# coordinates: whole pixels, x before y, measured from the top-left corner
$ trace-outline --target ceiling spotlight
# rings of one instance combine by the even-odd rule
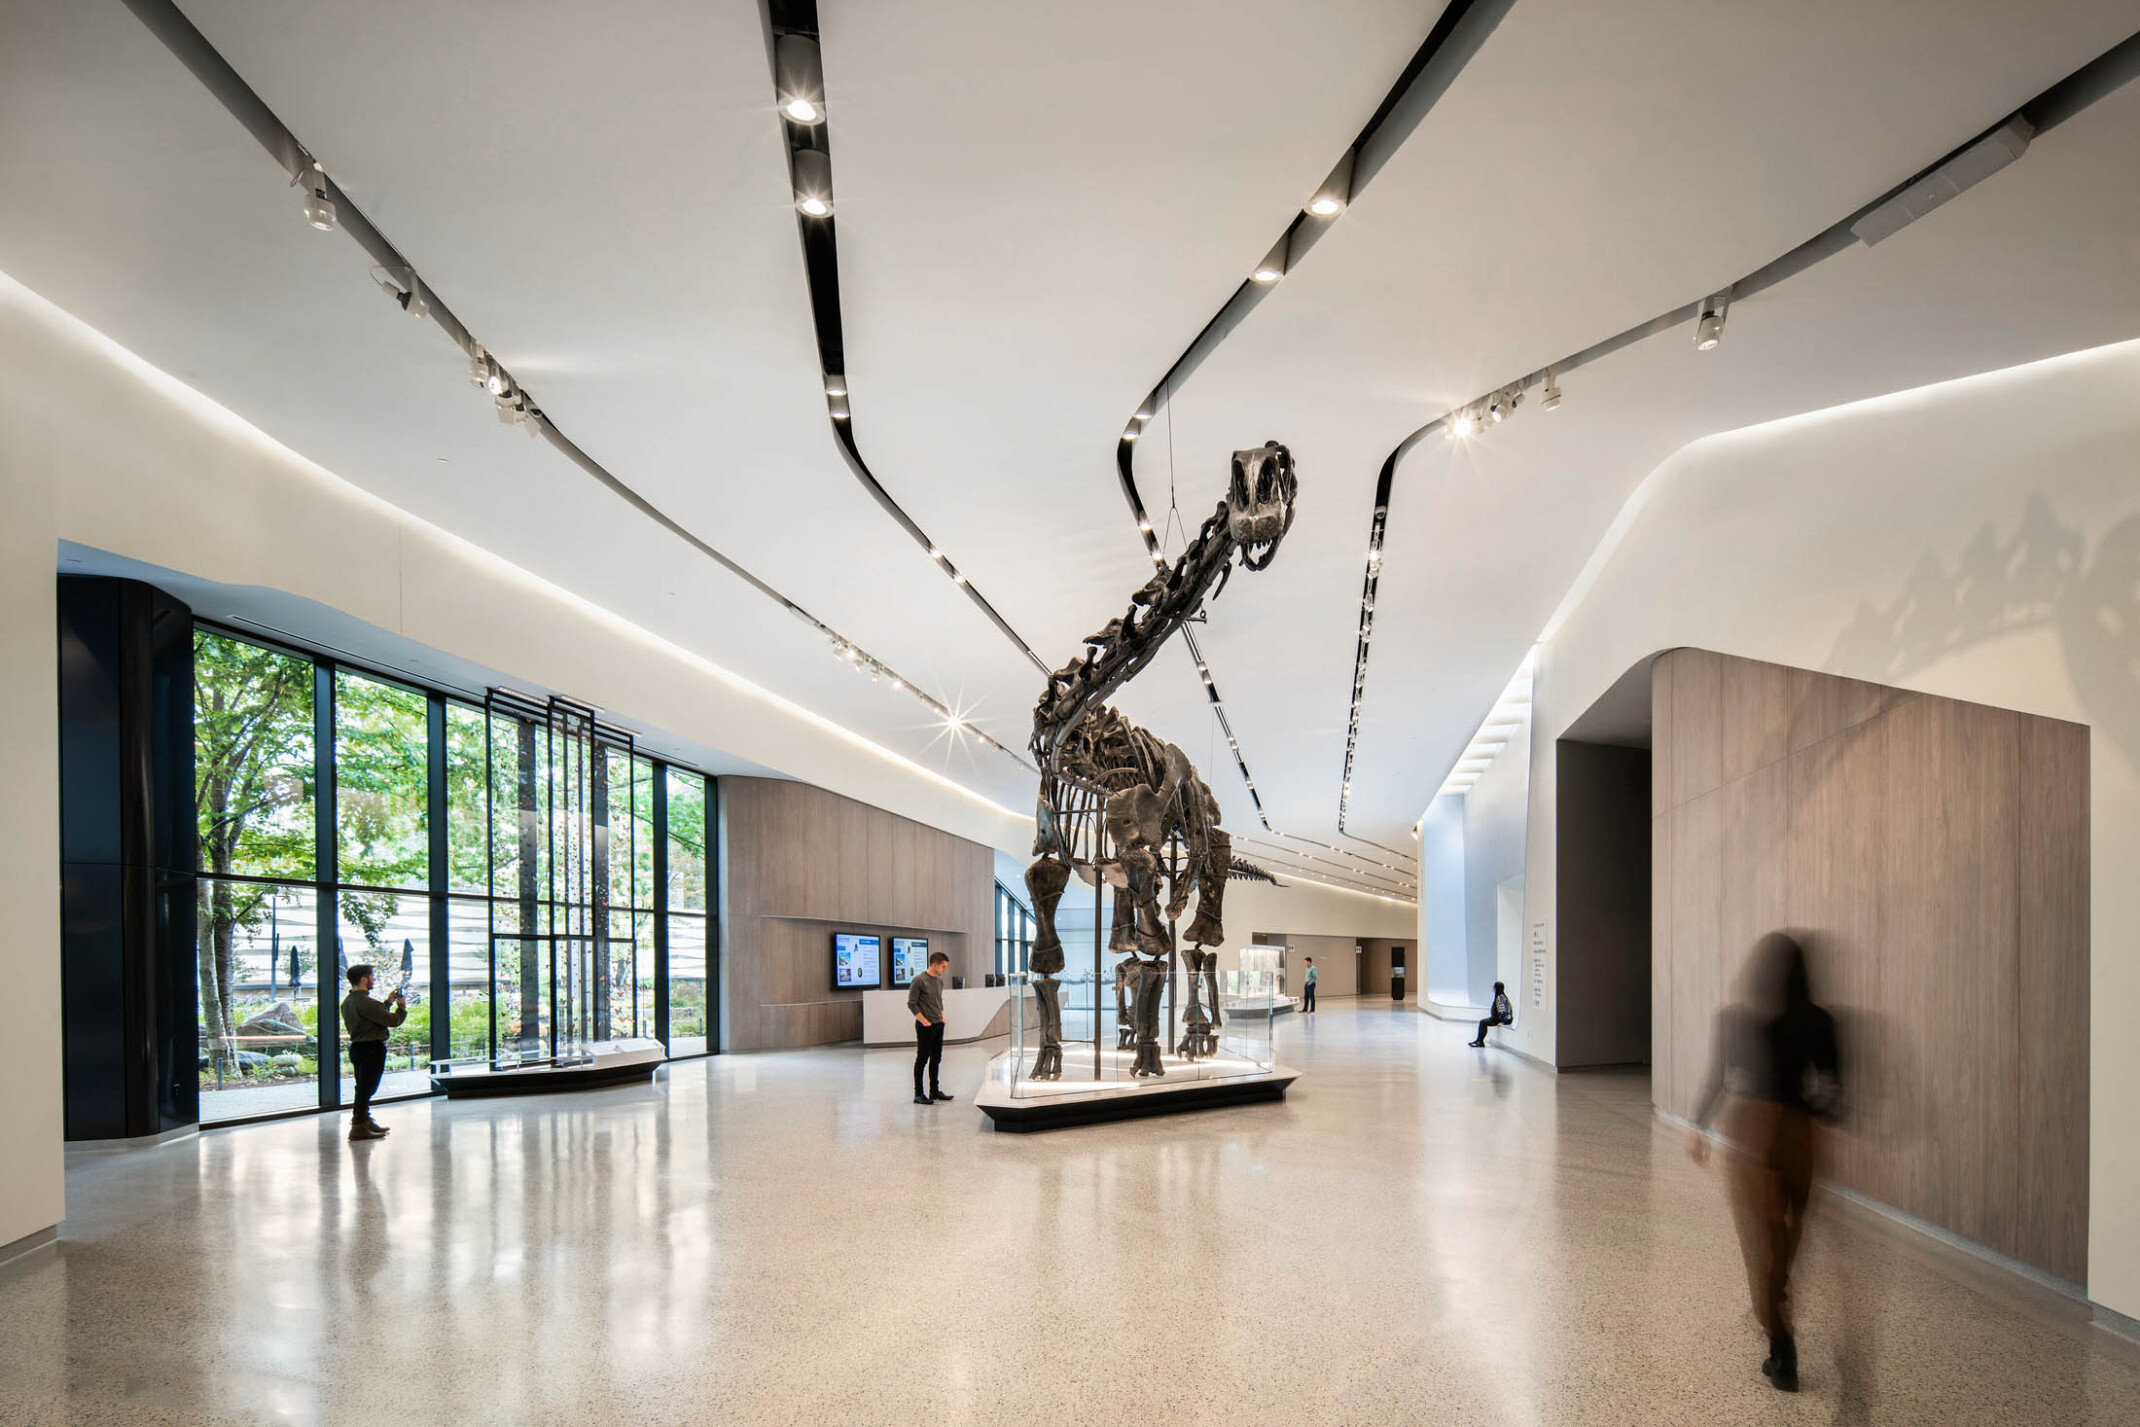
[[[419,318],[427,316],[430,310],[427,296],[413,270],[406,267],[389,269],[374,269],[380,286],[408,315]]]
[[[1315,217],[1330,218],[1343,211],[1350,199],[1354,165],[1354,151],[1348,150],[1306,205],[1306,211]]]
[[[1503,400],[1497,396],[1491,400],[1487,409],[1487,416],[1490,423],[1498,424],[1504,420],[1507,414]]]
[[[511,380],[494,361],[486,359],[488,370],[485,386],[492,396],[502,402],[507,401],[513,389]]]
[[[800,211],[810,217],[827,217],[833,212],[833,192],[829,156],[821,150],[801,149],[792,154],[796,204]]]
[[[956,584],[963,586],[968,583],[967,578],[962,572],[953,571],[952,578]]]
[[[825,379],[824,388],[825,394],[829,397],[842,397],[848,395],[842,374],[828,374]]]
[[[1139,531],[1145,534],[1152,534],[1153,528],[1148,519],[1140,519],[1138,522]]]
[[[1263,284],[1274,283],[1284,276],[1287,269],[1289,235],[1280,239],[1251,272],[1251,280]]]
[[[299,176],[305,191],[303,210],[306,220],[319,231],[331,231],[336,227],[337,209],[327,190],[327,180],[321,165],[316,160]]]
[[[1549,411],[1558,409],[1562,399],[1562,393],[1555,374],[1549,370],[1546,377],[1546,382],[1542,397],[1542,408]]]
[[[845,421],[850,419],[851,413],[846,395],[833,395],[828,397],[828,405],[830,418],[835,421]]]
[[[1141,432],[1139,428],[1133,425],[1124,432],[1122,440],[1126,442],[1132,442],[1138,439]]]
[[[931,560],[941,561],[943,557],[940,550],[932,544],[927,549],[927,555]]]
[[[1447,427],[1451,439],[1460,439],[1473,433],[1477,424],[1471,412],[1468,408],[1455,414],[1448,422]]]
[[[775,39],[775,80],[782,113],[790,120],[800,125],[816,125],[825,118],[821,53],[815,41],[803,35],[783,34]]]
[[[479,342],[471,345],[469,367],[469,378],[472,386],[482,387],[487,384],[489,377],[489,362],[484,349]]]
[[[1695,335],[1696,350],[1707,351],[1714,349],[1720,342],[1729,305],[1729,293],[1721,293],[1708,299],[1703,303]]]

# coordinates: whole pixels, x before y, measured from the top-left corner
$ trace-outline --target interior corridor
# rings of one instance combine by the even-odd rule
[[[1651,1117],[1645,1076],[1553,1074],[1504,1052],[1464,1049],[1470,1030],[1379,999],[1340,1000],[1278,1026],[1281,1059],[1305,1072],[1286,1103],[1026,1136],[991,1134],[970,1101],[991,1043],[949,1050],[945,1106],[911,1105],[906,1051],[845,1047],[686,1061],[645,1087],[518,1101],[387,1105],[388,1141],[350,1145],[338,1115],[213,1131],[157,1149],[69,1156],[67,1220],[59,1248],[0,1269],[0,1420],[12,1423],[293,1422],[585,1423],[1098,1421],[1128,1423],[2130,1423],[2140,1419],[2140,1353],[2090,1325],[2084,1307],[1830,1200],[1819,1200],[1797,1283],[1805,1391],[1787,1400],[1768,1389],[1720,1180],[1689,1163],[1680,1131]]]

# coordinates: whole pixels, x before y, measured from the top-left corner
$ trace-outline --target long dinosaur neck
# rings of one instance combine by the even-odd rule
[[[1106,704],[1119,689],[1150,663],[1172,634],[1195,617],[1226,574],[1236,549],[1223,500],[1173,565],[1141,590],[1121,619],[1112,624],[1113,635],[1053,675],[1036,713],[1032,748],[1044,759],[1090,713]]]

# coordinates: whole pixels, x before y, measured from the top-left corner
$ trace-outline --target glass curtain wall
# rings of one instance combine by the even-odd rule
[[[555,948],[546,899],[523,894],[548,876],[548,844],[528,835],[554,810],[538,741],[459,701],[201,625],[196,634],[196,787],[200,840],[199,1067],[203,1124],[344,1104],[353,1091],[337,1021],[348,965],[376,967],[375,995],[404,990],[410,1014],[391,1040],[382,1096],[428,1093],[430,1061],[507,1054],[548,1038],[551,997],[524,993],[549,986]],[[712,782],[627,749],[606,748],[581,779],[593,792],[582,873],[604,872],[591,900],[600,924],[573,927],[578,982],[569,1001],[595,1037],[664,1036],[676,1057],[709,1051],[708,976],[712,943],[706,849]]]
[[[1009,974],[1026,971],[1037,924],[1034,916],[1000,881],[995,887],[996,950],[995,969],[998,973]]]

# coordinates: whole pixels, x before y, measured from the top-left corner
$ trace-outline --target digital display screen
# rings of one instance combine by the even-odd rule
[[[895,989],[907,987],[914,977],[925,972],[929,954],[927,938],[893,937],[892,942],[892,984]]]
[[[834,933],[834,984],[836,989],[876,988],[881,985],[880,962],[881,938],[874,934]]]

